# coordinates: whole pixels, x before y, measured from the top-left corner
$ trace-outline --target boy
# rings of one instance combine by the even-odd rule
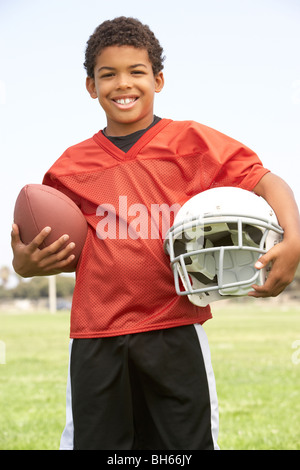
[[[153,226],[152,208],[165,204],[169,208],[182,204],[192,196],[213,186],[236,186],[252,191],[265,198],[274,209],[285,234],[282,242],[259,259],[258,269],[272,261],[273,266],[265,286],[253,286],[252,297],[277,296],[292,280],[300,258],[300,228],[299,213],[290,188],[278,177],[270,173],[251,150],[214,130],[193,122],[178,122],[153,116],[154,97],[164,86],[162,47],[148,27],[131,18],[120,17],[100,25],[88,41],[85,64],[87,72],[86,87],[91,97],[98,100],[106,115],[107,127],[92,138],[69,148],[45,175],[44,182],[64,192],[78,204],[89,223],[89,233],[76,272],[76,283],[71,314],[70,373],[68,385],[67,425],[62,437],[61,448],[80,449],[217,449],[218,413],[214,380],[206,337],[201,325],[212,316],[209,307],[201,308],[191,304],[185,296],[176,296],[168,260],[163,251],[162,240],[165,234],[161,227]],[[39,247],[50,231],[46,227],[27,247],[20,242],[18,227],[14,225],[12,235],[15,270],[22,276],[47,275],[65,271],[72,260],[72,244],[62,250],[63,237],[44,250]]]

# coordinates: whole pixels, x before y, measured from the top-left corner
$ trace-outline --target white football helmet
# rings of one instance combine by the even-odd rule
[[[253,266],[260,256],[282,240],[283,230],[279,225],[275,214],[273,210],[264,199],[249,191],[232,187],[222,187],[208,190],[193,197],[184,204],[175,217],[174,224],[167,233],[164,243],[165,252],[169,255],[173,272],[176,291],[178,295],[188,295],[190,301],[199,306],[205,306],[214,301],[235,296],[244,296],[250,291],[253,284],[263,285],[266,278],[266,269],[258,270]]]

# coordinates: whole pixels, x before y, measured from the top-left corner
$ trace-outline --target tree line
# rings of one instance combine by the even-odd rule
[[[48,277],[40,276],[42,277],[35,277],[28,279],[24,279],[12,272],[9,268],[4,266],[5,267],[0,268],[0,299],[31,299],[36,300],[42,298],[47,298],[49,294],[49,281]],[[70,298],[73,294],[75,284],[75,280],[73,276],[57,275],[56,278],[56,293],[57,297],[66,298]],[[11,286],[9,280],[13,277],[14,279],[13,286]]]
[[[15,298],[18,299],[23,298],[36,300],[35,299],[48,297],[49,293],[49,282],[48,277],[36,277],[28,279],[24,279],[12,272],[13,271],[9,268],[5,266],[0,269],[0,299],[11,299]],[[56,278],[56,293],[57,297],[66,298],[72,297],[75,284],[75,279],[73,276],[57,275]],[[291,295],[300,296],[300,265],[299,265],[293,282],[287,287],[286,291],[291,293]],[[11,276],[14,276],[15,280],[13,288],[9,286],[9,280]]]

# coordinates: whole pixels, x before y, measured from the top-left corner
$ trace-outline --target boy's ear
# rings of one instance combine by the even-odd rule
[[[164,76],[162,71],[155,76],[155,92],[158,93],[163,89],[164,85]]]
[[[94,79],[90,77],[87,77],[86,80],[86,88],[92,98],[95,99],[98,97]]]

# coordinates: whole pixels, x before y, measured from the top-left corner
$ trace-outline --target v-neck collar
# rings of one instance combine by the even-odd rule
[[[126,152],[120,149],[115,145],[100,131],[93,136],[94,141],[108,153],[114,158],[121,161],[125,161],[134,159],[145,145],[151,141],[161,130],[169,124],[173,120],[162,118],[159,122],[145,132],[136,143],[132,146],[130,150]]]

